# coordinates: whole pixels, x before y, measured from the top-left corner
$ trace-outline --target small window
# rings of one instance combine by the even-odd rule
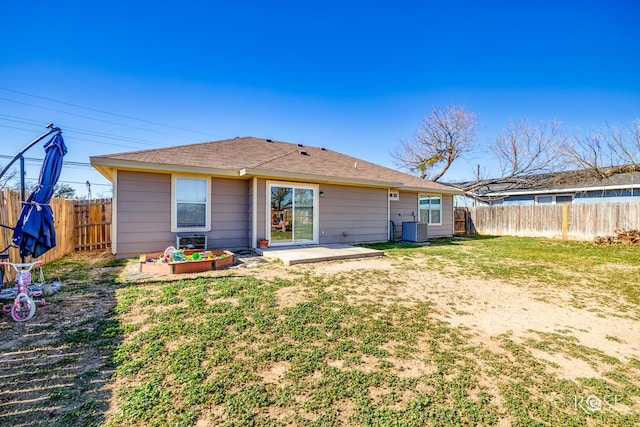
[[[537,196],[536,199],[536,203],[539,204],[552,204],[553,202],[553,196]]]
[[[536,196],[536,204],[571,204],[573,201],[573,195],[568,195],[554,195]]]
[[[210,231],[210,179],[198,178],[174,177],[172,189],[172,231]]]
[[[573,201],[573,196],[571,195],[557,195],[556,198],[556,204],[571,204]]]
[[[430,224],[441,224],[441,210],[442,205],[441,200],[441,196],[431,195],[424,195],[420,194],[419,197],[419,213],[418,222],[426,222]]]
[[[399,192],[390,191],[389,194],[389,200],[392,201],[399,201]]]

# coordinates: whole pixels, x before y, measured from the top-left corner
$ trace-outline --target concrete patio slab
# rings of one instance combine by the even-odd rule
[[[306,263],[311,263],[323,261],[349,259],[385,256],[384,251],[343,244],[330,244],[326,245],[293,246],[257,249],[256,252],[266,258],[275,258],[280,259],[285,265],[292,265]]]

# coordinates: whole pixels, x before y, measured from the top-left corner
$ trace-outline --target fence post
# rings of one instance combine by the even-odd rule
[[[568,230],[568,207],[570,207],[566,204],[562,204],[562,238],[563,240],[567,240]]]

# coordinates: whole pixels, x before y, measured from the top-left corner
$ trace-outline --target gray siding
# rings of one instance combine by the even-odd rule
[[[116,257],[121,258],[134,257],[144,253],[161,251],[176,244],[176,233],[171,233],[171,174],[165,174],[119,171],[117,177],[117,216]],[[208,248],[232,249],[249,247],[250,229],[250,181],[218,178],[213,178],[211,188],[212,229],[208,234]]]
[[[389,216],[397,224],[397,237],[401,238],[401,225],[403,221],[413,221],[412,211],[417,213],[418,195],[413,192],[401,192],[399,202],[388,202],[388,189],[321,184],[319,188],[326,196],[318,200],[319,240],[320,244],[376,242],[388,240]],[[171,174],[118,171],[117,179],[117,201],[116,254],[118,258],[133,257],[145,253],[161,251],[175,244],[176,233],[171,233]],[[208,234],[208,248],[233,249],[250,247],[252,232],[252,180],[212,178],[211,210],[212,229]],[[442,196],[442,225],[429,227],[430,237],[452,236],[453,227],[453,196]],[[266,213],[266,181],[259,178],[257,188],[258,192],[257,215],[257,235],[259,239],[265,237]]]
[[[387,202],[388,196],[387,189],[355,187],[348,186],[330,185],[320,185],[320,191],[325,192],[325,197],[319,199],[319,244],[338,243],[378,242],[388,240],[387,232],[388,222]]]
[[[249,247],[251,216],[249,199],[250,193],[251,181],[219,178],[212,178],[212,197],[211,201],[212,215],[212,231],[208,233],[208,247],[215,249],[232,249]]]
[[[400,201],[390,201],[390,218],[396,225],[396,239],[399,240],[402,238],[402,222],[409,222],[417,220],[418,210],[418,193],[412,192],[400,192]],[[441,195],[442,199],[442,225],[429,225],[428,230],[429,238],[448,237],[453,236],[453,196],[449,195]],[[415,218],[412,214],[415,213]]]
[[[258,179],[257,190],[258,194],[257,211],[257,239],[265,239],[267,235],[266,227],[267,219],[267,184],[265,179]]]
[[[160,251],[170,245],[175,244],[175,236],[171,231],[171,174],[157,174],[123,171],[119,171],[117,175],[117,217],[116,256],[122,258],[137,256],[143,253]]]
[[[399,201],[390,201],[390,220],[394,222],[396,226],[396,240],[401,240],[402,236],[402,222],[409,222],[417,220],[418,210],[418,194],[413,192],[399,192]],[[414,219],[413,213],[416,215]]]
[[[442,224],[440,225],[429,226],[429,234],[430,238],[445,237],[449,237],[453,235],[453,195],[442,195]]]

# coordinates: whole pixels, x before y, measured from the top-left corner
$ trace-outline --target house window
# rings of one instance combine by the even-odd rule
[[[570,195],[554,195],[536,196],[536,204],[571,204],[573,201],[573,195],[569,194]]]
[[[172,184],[172,231],[210,231],[210,179],[204,178],[178,177],[174,177]]]
[[[429,195],[419,194],[419,213],[418,222],[426,222],[430,224],[441,224],[442,210],[441,196],[437,195]]]
[[[537,196],[536,199],[536,203],[539,204],[552,204],[553,202],[553,196]]]
[[[573,201],[573,196],[571,195],[557,195],[556,198],[556,204],[571,204]]]

